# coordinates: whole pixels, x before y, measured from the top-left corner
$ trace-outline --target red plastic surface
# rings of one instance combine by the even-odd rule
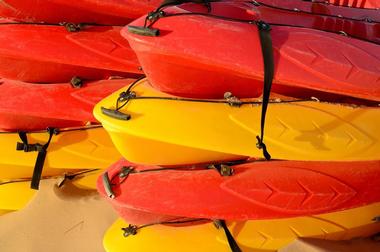
[[[351,8],[352,7],[339,6],[333,5],[323,1],[313,1],[291,0],[259,0],[258,3],[266,4],[279,7],[280,8],[284,8],[292,10],[296,9],[300,11],[311,12],[317,14],[337,16],[345,17],[354,19],[363,20],[371,20],[376,22],[380,22],[380,17],[379,10],[373,9]]]
[[[255,25],[229,21],[196,15],[187,15],[159,19],[152,27],[160,29],[161,33],[158,37],[143,36],[130,33],[126,28],[122,30],[122,35],[127,38],[131,46],[135,51],[151,84],[162,91],[181,96],[207,98],[223,98],[224,93],[228,91],[239,97],[257,97],[261,95],[263,82],[263,63],[258,31]],[[298,97],[309,97],[317,91],[321,92],[314,95],[320,98],[329,98],[327,93],[376,101],[380,101],[380,46],[362,40],[349,38],[336,34],[312,29],[281,26],[272,26],[271,34],[273,43],[275,71],[273,90],[275,92]],[[248,10],[244,3],[224,2],[212,3],[212,14],[244,18],[248,16],[254,20],[252,8]],[[194,4],[187,4],[180,7],[174,7],[166,9],[167,13],[187,12],[183,9],[206,13],[207,9],[203,6]],[[134,21],[131,25],[143,26],[144,18]]]
[[[326,0],[330,3],[336,5],[344,6],[348,6],[358,8],[380,8],[380,2],[377,0]]]
[[[106,79],[111,76],[136,77],[142,75],[136,56],[125,39],[120,36],[120,27],[106,26],[85,26],[82,31],[69,33],[63,26],[7,24],[0,25],[0,76],[6,78],[19,80],[28,82],[41,83],[68,82],[74,75],[86,80],[93,80]]]
[[[357,38],[380,44],[380,22],[366,22],[357,20],[341,18],[341,17],[327,15],[315,14],[313,7],[310,8],[313,12],[305,12],[295,11],[289,8],[281,8],[281,5],[261,5],[256,7],[253,11],[256,11],[260,13],[260,19],[269,23],[290,25],[309,28],[338,33],[344,33],[351,37]],[[380,20],[380,11],[377,11],[377,16]],[[299,1],[298,2],[306,4],[305,2]],[[347,8],[345,7],[335,7],[338,8]]]
[[[124,160],[121,160],[108,169],[109,176],[112,180],[112,188],[116,198],[109,200],[122,217],[128,221],[132,220],[136,223],[147,223],[160,219],[167,219],[171,216],[179,216],[201,218],[237,220],[283,218],[328,213],[353,208],[380,201],[380,161],[356,162],[323,162],[289,161],[253,162],[232,166],[235,175],[228,177],[223,177],[215,170],[206,169],[188,171],[182,170],[171,170],[130,174],[123,182],[119,183],[122,179],[117,176],[122,166],[133,166],[136,170],[155,169],[160,167],[136,165]],[[101,177],[98,181],[98,189],[101,194],[106,195]],[[151,213],[150,217],[139,213]]]
[[[0,6],[0,16],[11,18],[19,21],[32,22],[37,22],[58,23],[62,22],[83,23],[111,24],[112,25],[124,25],[137,18],[155,9],[162,1],[160,0],[78,0],[74,1],[60,0],[2,0]]]
[[[90,122],[97,122],[92,113],[94,105],[107,96],[125,86],[132,83],[133,79],[106,80],[86,83],[80,88],[73,88],[71,84],[67,83],[55,84],[33,84],[4,79],[0,79],[0,129],[5,131],[26,130],[40,130],[49,127],[55,127],[59,128],[80,126]]]

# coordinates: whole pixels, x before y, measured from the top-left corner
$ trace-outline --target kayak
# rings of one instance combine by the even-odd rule
[[[254,99],[240,99],[240,107],[226,100],[205,100],[183,99],[156,91],[145,79],[137,82],[132,86],[126,87],[105,98],[94,107],[94,114],[110,135],[115,146],[126,159],[134,163],[160,165],[174,165],[204,163],[248,157],[262,157],[262,151],[256,147],[256,136],[260,134],[261,102]],[[313,100],[294,100],[287,98],[270,100],[266,117],[265,130],[266,146],[273,159],[320,161],[359,161],[378,160],[380,151],[379,127],[380,123],[380,109],[376,107],[358,107],[341,104],[326,103]],[[119,110],[115,108],[117,99],[125,101],[119,103]]]
[[[380,204],[377,203],[362,207],[338,212],[326,214],[284,219],[264,220],[259,220],[240,222],[237,221],[227,222],[227,226],[237,242],[244,252],[262,250],[270,251],[277,250],[293,241],[299,237],[307,237],[328,240],[348,240],[359,237],[366,237],[380,232],[380,226],[379,222],[374,222],[372,219],[380,214]],[[138,230],[136,235],[131,235],[124,238],[122,228],[128,227],[128,224],[119,218],[108,230],[105,235],[103,241],[104,247],[107,252],[138,251],[152,251],[163,250],[168,252],[181,251],[187,252],[194,251],[217,251],[226,252],[231,251],[228,244],[224,231],[215,227],[213,223],[206,223],[202,224],[181,226],[155,225],[142,228]]]
[[[114,25],[124,25],[157,7],[162,1],[158,0],[81,0],[68,2],[64,0],[46,0],[42,1],[36,0],[30,0],[26,1],[22,0],[3,0],[0,6],[0,16],[14,19],[14,20],[26,22],[36,22],[59,23],[63,22],[80,23],[92,23]]]
[[[109,167],[109,165],[120,159],[120,155],[114,147],[110,139],[104,129],[99,126],[87,126],[83,127],[60,129],[57,135],[53,134],[50,144],[47,149],[47,153],[43,168],[42,176],[54,176],[63,174],[68,171],[75,170],[71,172],[86,169],[103,169]],[[0,179],[8,179],[31,178],[38,153],[35,151],[25,152],[21,149],[16,151],[16,146],[23,145],[18,133],[6,132],[0,133],[0,152],[3,154],[0,162]],[[29,145],[38,144],[43,145],[49,140],[49,135],[46,131],[26,132]]]
[[[379,77],[380,48],[377,44],[332,33],[308,28],[271,24],[259,23],[260,16],[251,14],[256,12],[241,5],[245,3],[225,2],[213,2],[210,14],[203,5],[190,3],[174,7],[163,8],[164,17],[158,16],[155,22],[148,24],[149,28],[143,29],[145,17],[140,18],[123,29],[121,33],[129,42],[135,52],[149,80],[154,87],[164,92],[179,96],[195,98],[210,98],[221,99],[227,91],[240,98],[258,97],[262,94],[264,74],[264,66],[262,45],[266,47],[264,51],[273,50],[274,77],[272,91],[281,94],[301,98],[315,96],[323,100],[334,101],[342,97],[347,97],[380,102],[380,81]],[[272,43],[261,43],[261,39],[269,40],[259,34],[270,34]],[[183,13],[187,15],[177,15]],[[272,44],[272,48],[267,49]]]
[[[0,49],[0,77],[35,83],[52,83],[69,82],[74,77],[78,77],[83,80],[94,80],[107,79],[113,76],[129,77],[133,78],[143,74],[138,62],[135,54],[130,47],[127,41],[121,37],[120,32],[121,27],[111,26],[84,26],[81,31],[73,32],[69,32],[64,26],[54,25],[20,24],[0,24],[0,42],[2,45]]]
[[[24,130],[41,130],[49,127],[62,128],[83,126],[89,123],[95,123],[97,122],[92,113],[94,105],[102,99],[126,85],[132,83],[133,79],[104,80],[85,83],[75,88],[71,83],[49,84],[34,84],[18,81],[6,79],[0,79],[0,129],[5,131]]]
[[[344,18],[339,16],[325,15],[320,14],[311,7],[310,6],[311,12],[301,11],[297,8],[294,9],[284,8],[280,5],[275,5],[265,4],[265,0],[264,3],[246,3],[248,8],[254,5],[252,11],[260,13],[259,14],[260,19],[271,24],[279,24],[300,27],[304,27],[329,32],[339,33],[346,36],[380,44],[380,36],[379,31],[380,22],[369,22],[361,20],[355,20],[351,18]],[[308,2],[296,1],[300,3],[308,4]],[[380,19],[380,15],[378,12],[377,15]]]
[[[14,179],[12,180],[0,180],[0,211],[13,211],[18,210],[26,206],[26,205],[35,195],[36,191],[30,188],[30,179]],[[59,177],[70,179],[75,186],[85,189],[96,189],[96,179],[99,174],[99,170],[92,170],[86,171],[80,171],[76,173],[71,173],[61,174]]]
[[[328,0],[329,3],[336,5],[343,6],[347,6],[357,8],[370,8],[379,9],[380,7],[380,3],[376,0]]]
[[[375,9],[370,9],[354,8],[343,6],[338,6],[322,1],[310,1],[288,0],[260,0],[256,3],[261,4],[275,6],[279,8],[285,8],[290,10],[294,10],[304,12],[309,12],[317,14],[335,16],[353,19],[366,21],[371,22],[380,22],[380,18],[379,11]]]
[[[211,170],[210,165],[169,168],[164,168],[157,166],[145,167],[124,160],[120,160],[109,168],[104,176],[99,176],[97,187],[99,192],[117,209],[127,209],[138,210],[157,215],[166,215],[170,219],[180,216],[195,218],[232,220],[275,219],[320,214],[345,210],[380,202],[380,161],[348,162],[275,161],[267,162],[254,161],[235,165],[215,165]],[[136,216],[120,211],[119,215],[127,221],[134,224],[155,223],[157,216],[154,220],[147,218],[139,220]],[[112,199],[106,195],[109,191],[113,192]],[[119,177],[128,170],[128,177]],[[173,185],[182,190],[173,190]],[[159,220],[166,220],[163,216]]]

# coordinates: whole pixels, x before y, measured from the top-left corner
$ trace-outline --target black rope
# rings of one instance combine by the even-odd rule
[[[375,11],[380,9],[378,8],[369,8],[358,6],[351,5],[345,4],[335,4],[328,1],[330,0],[322,1],[324,0],[319,1],[315,0],[303,0],[301,1],[317,3],[322,4],[335,6],[345,8],[364,9],[362,10],[373,10]]]
[[[63,175],[65,179],[73,180],[79,176],[84,175],[91,172],[100,171],[100,169],[88,169],[74,173],[69,173],[63,174]],[[3,185],[16,183],[29,182],[33,179],[29,178],[23,178],[21,179],[12,179],[4,181],[1,181],[0,179],[0,186]],[[54,176],[44,176],[40,179],[42,180],[51,179],[62,177],[63,176],[56,175]]]
[[[130,224],[126,227],[121,228],[124,237],[128,237],[132,235],[137,235],[139,230],[148,227],[156,225],[177,225],[191,223],[203,222],[210,221],[209,219],[201,218],[180,218],[182,217],[166,221],[160,222],[151,223],[138,226],[136,225]],[[217,228],[222,228],[226,236],[231,252],[242,252],[238,244],[229,230],[224,220],[215,220],[214,223]]]
[[[276,6],[261,2],[260,0],[255,0],[257,1],[248,1],[248,3],[250,3],[254,5],[255,6],[262,6],[270,8],[275,9],[292,12],[308,14],[317,16],[321,16],[337,18],[347,20],[363,22],[367,22],[367,19],[365,18],[361,19],[344,16],[341,16],[323,13],[307,11],[305,11],[297,9],[297,10],[285,8],[284,7]],[[380,23],[380,22],[376,21],[371,21],[371,23]],[[315,3],[321,4],[321,2],[312,2]],[[304,1],[306,0],[302,0]]]
[[[181,218],[176,218],[168,221],[158,222],[146,224],[138,226],[137,225],[129,224],[129,226],[125,228],[121,228],[121,229],[123,232],[124,237],[127,237],[131,235],[136,235],[138,232],[138,230],[148,227],[156,225],[177,225],[191,223],[200,222],[209,221],[209,219],[196,218],[192,218],[188,219],[189,218],[185,218],[179,217]]]
[[[190,16],[194,15],[197,16],[201,16],[219,19],[226,21],[229,21],[243,23],[247,23],[260,22],[250,19],[243,19],[233,18],[222,16],[220,16],[208,13],[200,13],[196,12],[190,13],[178,13],[168,14],[163,11],[163,8],[156,12],[150,16],[148,15],[145,20],[144,27],[140,28],[145,32],[150,29],[155,30],[153,36],[159,36],[159,30],[151,28],[155,22],[156,22],[161,18],[165,18],[183,16]],[[309,29],[321,31],[330,33],[335,34],[342,35],[341,31],[337,32],[325,29],[317,28],[307,27],[300,25],[294,25],[284,24],[272,23],[268,22],[267,24],[271,26],[281,26],[297,28]],[[378,45],[380,44],[380,43],[361,37],[355,35],[349,34],[345,31],[345,35],[350,37]],[[140,27],[129,26],[129,27],[134,29],[129,31],[133,33]],[[365,21],[356,20],[359,22],[363,22]],[[340,18],[345,19],[344,16]],[[148,35],[152,37],[152,34]],[[307,13],[309,12],[304,12]]]

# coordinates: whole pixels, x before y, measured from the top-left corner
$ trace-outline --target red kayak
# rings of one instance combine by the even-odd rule
[[[340,6],[345,6],[359,8],[366,8],[379,9],[380,7],[380,2],[377,0],[327,0],[329,3]],[[324,1],[318,0],[314,0],[312,1],[319,2],[319,1],[322,2]]]
[[[203,98],[222,98],[227,91],[238,97],[256,97],[261,96],[264,76],[262,51],[257,25],[245,21],[261,19],[258,12],[254,12],[253,7],[247,10],[247,3],[225,2],[211,3],[211,12],[202,4],[184,4],[178,7],[164,8],[164,17],[159,15],[154,23],[147,29],[140,29],[144,24],[145,17],[138,19],[122,30],[122,35],[127,38],[138,57],[151,84],[159,90],[179,96]],[[314,96],[323,99],[334,93],[333,99],[338,95],[380,102],[380,45],[314,29],[277,25],[272,25],[270,30],[274,53],[274,70],[273,92],[296,97],[307,97]],[[237,22],[229,19],[246,20]]]
[[[33,84],[5,79],[0,79],[0,129],[3,131],[28,130],[40,130],[49,127],[61,128],[82,126],[90,122],[97,122],[92,113],[94,105],[107,96],[125,86],[132,83],[133,79],[105,80],[101,81],[85,83],[82,86],[75,88],[69,83],[53,84]]]
[[[273,7],[295,11],[300,12],[305,12],[323,15],[333,16],[347,18],[372,22],[380,22],[380,17],[379,10],[373,9],[367,9],[355,8],[340,6],[333,5],[323,1],[312,1],[290,0],[258,0],[255,2],[259,5],[268,5]],[[340,22],[344,22],[343,20]]]
[[[98,179],[98,191],[105,196],[112,196],[109,200],[122,217],[135,224],[148,223],[165,220],[170,216],[178,216],[213,219],[239,220],[284,218],[319,214],[355,208],[380,201],[380,161],[352,162],[326,162],[292,161],[250,162],[227,166],[215,165],[213,170],[210,166],[167,168],[132,164],[124,159],[109,168],[107,172],[108,181],[104,175]]]
[[[68,82],[75,76],[79,77],[85,80],[94,80],[107,79],[112,76],[118,76],[135,78],[143,73],[139,66],[136,56],[126,40],[120,34],[120,27],[106,26],[85,26],[82,30],[75,32],[69,32],[64,26],[44,25],[16,24],[0,24],[0,31],[0,75],[1,77],[35,83],[47,83]]]
[[[348,19],[335,16],[316,14],[312,12],[300,12],[299,10],[284,8],[274,5],[270,5],[262,3],[257,3],[252,11],[259,13],[260,19],[272,24],[280,24],[292,26],[305,27],[325,31],[343,34],[352,37],[380,44],[380,22],[364,22],[360,20]],[[246,2],[247,8],[249,8],[251,4]],[[380,11],[377,15],[380,16]]]
[[[63,22],[80,23],[91,23],[115,25],[124,25],[156,8],[163,0],[78,0],[74,1],[60,0],[2,0],[0,6],[0,16],[14,19],[18,21],[29,22],[36,22],[59,23]]]

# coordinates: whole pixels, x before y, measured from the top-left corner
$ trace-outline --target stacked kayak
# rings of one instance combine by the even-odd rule
[[[32,1],[4,0],[0,6],[0,130],[0,215],[23,208],[33,197],[41,180],[55,178],[58,188],[68,181],[81,188],[96,190],[112,205],[120,217],[105,234],[103,244],[107,252],[164,250],[169,251],[275,251],[301,237],[335,240],[347,240],[360,237],[369,237],[380,232],[380,108],[380,16],[376,4],[369,1],[224,0],[218,1],[194,0],[119,0],[79,0],[72,3],[61,0]]]
[[[135,51],[151,84],[161,91],[180,96],[202,98],[223,98],[224,92],[230,92],[237,97],[257,97],[261,95],[264,74],[261,45],[261,28],[251,23],[266,19],[260,15],[260,8],[243,6],[245,3],[225,2],[212,3],[211,11],[202,5],[188,4],[164,9],[165,15],[150,24],[149,28],[144,28],[145,16],[135,21],[122,31],[123,36],[127,38],[131,46]],[[310,28],[314,23],[311,19],[287,19],[286,25],[272,25],[270,31],[273,48],[274,75],[272,92],[300,98],[315,96],[321,99],[336,100],[340,96],[380,102],[379,58],[380,50],[378,44]],[[144,31],[156,32],[155,36],[144,36]],[[275,22],[286,17],[270,15]],[[361,22],[361,26],[366,26],[366,22]],[[213,49],[208,48],[212,43]]]
[[[133,95],[125,105],[121,102],[118,110],[115,106],[117,100],[126,102],[126,88],[122,89],[106,98],[96,105],[94,112],[95,117],[101,122],[110,135],[115,145],[130,162],[159,165],[173,165],[199,163],[236,159],[241,159],[247,157],[261,157],[262,151],[256,147],[256,137],[260,132],[261,102],[250,99],[240,99],[242,104],[238,107],[229,105],[228,100],[188,100],[161,93],[150,86],[147,80],[142,80],[127,88]],[[376,107],[355,107],[347,105],[336,105],[331,103],[316,101],[311,99],[303,100],[285,98],[278,100],[272,100],[269,104],[269,111],[266,120],[266,145],[275,159],[298,160],[333,161],[378,160],[380,148],[379,127],[380,110]],[[129,120],[122,120],[117,115],[129,115]],[[114,112],[113,117],[106,113],[110,111]]]
[[[106,79],[112,77],[139,77],[142,73],[134,53],[131,49],[128,43],[121,37],[120,32],[121,27],[109,26],[90,26],[78,27],[79,31],[68,31],[68,28],[61,25],[19,24],[1,24],[0,29],[1,33],[0,38],[0,42],[3,46],[0,49],[0,76],[5,78],[14,79],[27,82],[46,83],[69,82],[74,76],[86,80],[95,80]]]
[[[30,0],[26,1],[22,0],[4,0],[0,6],[0,16],[4,16],[18,21],[27,22],[35,22],[58,23],[64,22],[77,23],[92,23],[114,25],[124,25],[136,18],[147,13],[157,7],[162,1],[158,0],[81,0],[68,2],[64,0],[46,0],[42,1],[36,0]]]
[[[127,250],[134,251],[155,250],[159,242],[165,251],[194,250],[193,243],[201,251],[234,251],[277,250],[299,237],[339,240],[370,236],[379,232],[380,193],[380,142],[378,129],[380,112],[380,39],[378,31],[379,11],[374,9],[361,9],[307,1],[291,1],[264,0],[260,1],[167,1],[154,11],[134,21],[120,31],[135,52],[146,76],[106,97],[94,107],[94,116],[101,123],[124,158],[112,165],[97,179],[98,192],[107,199],[121,217],[108,231],[104,238],[105,249],[110,252]]]
[[[2,1],[0,8],[1,23],[0,50],[0,139],[2,155],[0,163],[0,208],[2,213],[22,208],[34,195],[33,189],[38,189],[40,179],[61,178],[63,182],[69,179],[79,187],[95,189],[97,177],[100,171],[119,159],[120,155],[113,145],[110,138],[92,114],[93,106],[103,98],[130,83],[143,74],[136,56],[125,39],[120,34],[121,28],[135,18],[155,8],[157,1],[79,1],[72,3],[61,1],[11,1]]]
[[[92,113],[93,106],[103,98],[128,84],[133,82],[133,80],[124,79],[106,80],[102,80],[90,82],[62,83],[55,83],[43,85],[28,83],[7,79],[0,79],[0,129],[5,131],[20,130],[40,130],[48,127],[63,128],[79,126],[83,126],[89,123],[95,123],[97,122]]]
[[[379,230],[379,224],[372,221],[371,219],[374,213],[378,213],[380,205],[378,203],[367,206],[333,213],[292,218],[265,220],[237,221],[227,222],[227,226],[239,244],[244,248],[243,251],[253,252],[258,251],[275,251],[280,248],[285,246],[293,241],[298,237],[311,237],[319,239],[335,240],[350,239],[361,236],[364,237]],[[227,252],[231,250],[225,240],[225,235],[223,230],[217,228],[213,223],[196,220],[189,223],[189,220],[175,221],[171,223],[150,226],[142,228],[137,228],[137,235],[130,235],[126,238],[123,234],[129,226],[124,220],[119,219],[110,227],[105,236],[103,241],[106,251],[121,252],[126,250],[133,251],[153,251],[157,249],[157,244],[169,251],[194,251],[194,246],[186,246],[183,244],[196,244],[197,251],[223,251]],[[182,221],[182,225],[177,223]]]
[[[360,8],[369,8],[378,9],[380,8],[380,4],[378,1],[374,0],[328,0],[329,3],[336,5],[353,7]]]
[[[311,13],[318,14],[321,19],[325,19],[330,16],[347,18],[351,20],[360,20],[370,22],[380,22],[380,17],[376,9],[353,8],[345,6],[337,6],[329,3],[325,1],[310,1],[288,0],[259,0],[261,1],[256,1],[256,5],[264,5],[270,7],[275,7],[279,9],[283,9],[301,12]],[[342,23],[346,20],[342,19]]]

